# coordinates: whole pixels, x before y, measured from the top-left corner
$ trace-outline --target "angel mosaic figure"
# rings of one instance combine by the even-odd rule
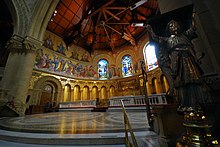
[[[166,76],[168,80],[169,86],[170,84],[171,93],[173,93],[173,89],[175,89],[175,95],[178,99],[179,103],[178,111],[197,111],[202,108],[205,102],[203,80],[202,76],[203,72],[200,67],[197,59],[195,53],[194,47],[191,41],[197,37],[195,30],[197,29],[193,24],[187,31],[181,32],[180,26],[178,22],[172,19],[167,25],[167,29],[169,33],[169,37],[158,36],[155,34],[151,26],[149,25],[146,27],[153,41],[157,43],[159,47],[158,55],[158,61],[159,65]]]

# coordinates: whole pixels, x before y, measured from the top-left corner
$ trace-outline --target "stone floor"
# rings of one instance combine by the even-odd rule
[[[53,146],[57,147],[60,146],[88,146],[113,147],[117,146],[119,147],[124,146],[124,137],[125,135],[124,130],[123,115],[122,111],[106,112],[75,111],[68,111],[64,112],[53,112],[49,113],[39,114],[30,115],[22,117],[4,118],[0,118],[0,147],[13,146],[19,147],[26,146],[24,147]],[[157,136],[154,132],[150,131],[147,120],[146,111],[140,112],[141,111],[128,112],[129,119],[137,140],[139,146],[149,146],[156,147],[160,146],[158,140]]]

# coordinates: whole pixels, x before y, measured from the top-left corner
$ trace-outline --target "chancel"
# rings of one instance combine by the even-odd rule
[[[138,147],[153,146],[161,147],[184,146],[219,146],[220,133],[220,110],[219,106],[220,84],[219,78],[220,72],[220,41],[219,37],[220,27],[218,8],[219,2],[194,1],[131,0],[52,0],[43,1],[37,0],[1,0],[0,5],[0,83],[0,146],[98,146],[102,147],[119,146],[134,146]]]

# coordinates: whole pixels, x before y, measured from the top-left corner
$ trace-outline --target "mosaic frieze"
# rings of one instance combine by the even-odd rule
[[[39,49],[36,56],[35,66],[35,70],[36,69],[43,71],[60,75],[73,77],[86,78],[96,79],[97,77],[97,72],[92,65],[88,63],[78,62],[74,60],[69,59],[62,55],[55,52],[50,51],[46,49]]]
[[[71,45],[73,46],[67,48],[65,44],[60,40],[59,39],[58,37],[54,37],[56,36],[54,35],[51,36],[48,32],[47,36],[44,41],[43,46],[44,46],[49,49],[53,51],[57,52],[67,57],[67,58],[71,58],[77,60],[85,62],[90,62],[91,58],[90,54],[86,51],[82,49],[81,48],[74,45]]]

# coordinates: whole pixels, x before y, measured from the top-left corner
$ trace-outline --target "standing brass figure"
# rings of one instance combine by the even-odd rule
[[[208,93],[203,80],[203,72],[199,65],[199,61],[197,57],[195,52],[194,47],[191,41],[197,37],[195,30],[196,30],[194,23],[185,31],[181,31],[181,27],[179,23],[175,20],[171,20],[167,25],[167,29],[169,33],[168,37],[159,36],[155,34],[151,26],[150,25],[146,26],[151,37],[153,41],[157,43],[158,47],[158,51],[157,55],[158,59],[158,63],[166,77],[170,86],[170,94],[175,96],[179,100],[179,105],[177,111],[182,112],[183,116],[183,125],[186,129],[186,133],[181,136],[177,141],[176,145],[177,147],[190,146],[213,146],[218,145],[218,141],[213,138],[209,129],[213,126],[208,123],[207,119],[203,112],[206,101],[209,98],[207,94]]]
[[[173,90],[175,89],[176,96],[179,102],[179,106],[178,111],[184,112],[185,111],[198,111],[202,107],[205,102],[204,94],[203,81],[202,76],[203,72],[200,67],[197,59],[195,53],[194,47],[191,41],[197,37],[194,26],[191,26],[187,31],[181,32],[179,23],[175,20],[171,20],[167,25],[167,30],[170,32],[168,37],[157,36],[154,32],[150,25],[147,26],[148,31],[152,38],[154,42],[156,42],[159,46],[159,52],[161,59],[159,63],[162,67],[162,71],[166,70],[165,74],[168,78],[171,94],[173,94]]]

